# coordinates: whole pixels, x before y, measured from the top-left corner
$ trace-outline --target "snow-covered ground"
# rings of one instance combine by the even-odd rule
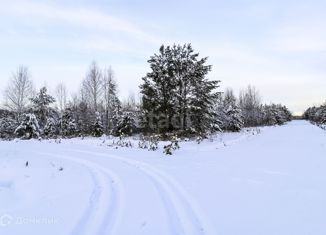
[[[284,126],[264,128],[258,135],[256,131],[219,135],[212,140],[206,140],[199,145],[193,141],[181,143],[181,149],[177,150],[172,157],[162,154],[162,145],[156,153],[137,148],[137,141],[133,141],[135,148],[116,148],[109,147],[111,140],[90,138],[84,139],[63,140],[60,144],[47,140],[40,142],[35,140],[25,141],[0,142],[0,234],[9,235],[31,234],[36,235],[64,235],[68,234],[103,235],[107,234],[130,235],[163,235],[174,234],[193,235],[197,234],[252,235],[326,234],[326,131],[305,121],[293,121]]]

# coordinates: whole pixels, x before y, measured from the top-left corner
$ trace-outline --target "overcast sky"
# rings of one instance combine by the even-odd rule
[[[11,74],[21,64],[28,66],[35,84],[39,87],[43,85],[53,88],[60,82],[65,82],[71,92],[76,92],[91,62],[95,59],[101,67],[112,66],[119,85],[120,95],[125,98],[131,90],[136,94],[142,78],[149,69],[147,61],[152,54],[158,51],[161,44],[184,43],[192,43],[194,48],[203,57],[209,56],[209,63],[213,65],[213,71],[209,74],[209,78],[222,80],[221,90],[231,86],[236,92],[250,84],[255,85],[260,91],[265,103],[273,102],[286,104],[294,113],[300,113],[310,105],[319,104],[326,99],[326,0],[320,0],[212,0],[101,0],[27,0],[23,1],[11,0],[1,0],[0,15],[0,86],[3,90]]]

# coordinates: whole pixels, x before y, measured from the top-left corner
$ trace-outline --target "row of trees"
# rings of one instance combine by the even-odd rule
[[[125,131],[127,135],[133,132],[135,128],[129,129],[122,126],[126,123],[133,127],[134,123],[133,115],[138,108],[136,104],[135,98],[131,97],[125,102],[120,102],[117,94],[118,90],[117,85],[114,79],[114,74],[112,68],[101,70],[94,61],[90,67],[82,83],[78,95],[73,95],[69,100],[66,86],[62,83],[57,86],[53,95],[49,95],[46,87],[41,88],[38,94],[35,90],[28,70],[25,66],[20,66],[17,71],[13,74],[4,93],[5,102],[4,104],[5,110],[0,111],[0,137],[5,138],[12,138],[18,136],[29,138],[40,136],[49,137],[57,137],[55,136],[69,137],[90,135],[99,136],[104,133],[118,135]]]
[[[277,125],[281,125],[288,121],[292,120],[292,115],[290,111],[285,106],[278,104],[263,105],[261,102],[260,96],[257,90],[253,86],[249,86],[246,90],[241,91],[239,98],[237,99],[233,93],[232,89],[227,89],[222,96],[217,106],[219,120],[220,120],[222,130],[231,131],[240,131],[243,127],[266,126]]]
[[[67,90],[64,84],[59,84],[56,88],[53,96],[49,95],[45,86],[36,93],[27,68],[22,65],[13,75],[5,92],[5,109],[0,112],[0,138],[12,138],[18,136],[26,138],[31,138],[40,136],[53,138],[58,136],[69,137],[90,135],[97,136],[104,134],[111,134],[120,136],[131,135],[138,132],[149,135],[158,134],[165,138],[173,134],[185,136],[203,136],[218,131],[238,131],[245,127],[263,125],[271,125],[282,124],[291,119],[291,114],[285,106],[279,105],[262,105],[259,95],[255,88],[250,86],[240,94],[238,99],[230,88],[223,93],[219,91],[219,81],[209,80],[207,76],[211,70],[212,66],[207,64],[207,58],[199,58],[199,54],[194,52],[190,44],[184,45],[162,46],[157,54],[149,59],[150,71],[144,78],[140,88],[141,99],[139,103],[132,97],[126,102],[121,102],[118,97],[117,90],[117,84],[114,79],[113,69],[102,69],[93,61],[81,85],[80,92],[68,100]]]
[[[326,125],[326,101],[324,104],[318,107],[311,107],[306,110],[303,116],[304,116],[304,118],[313,122],[320,124]]]

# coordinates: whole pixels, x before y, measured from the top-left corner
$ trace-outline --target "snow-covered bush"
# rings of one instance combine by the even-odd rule
[[[112,143],[110,146],[118,148],[119,147],[124,147],[131,148],[132,146],[132,145],[131,141],[126,138],[126,136],[124,136],[123,134],[118,137],[118,141],[114,141],[114,139]]]
[[[158,148],[159,139],[159,135],[152,135],[147,137],[141,136],[141,137],[138,144],[139,148],[144,149],[148,149],[150,151],[156,151]]]
[[[16,128],[15,133],[18,137],[21,137],[25,139],[36,138],[37,138],[40,136],[40,132],[39,128],[38,121],[35,115],[31,113],[26,113],[28,114],[23,114],[21,124]]]
[[[5,117],[7,118],[0,118],[0,138],[5,139],[9,139],[13,137],[14,135],[14,133],[18,125],[17,121],[16,120],[9,117]]]
[[[148,149],[148,143],[147,139],[143,136],[141,136],[139,142],[138,143],[138,147],[142,149]]]
[[[167,155],[172,155],[174,151],[180,148],[179,143],[180,139],[176,138],[178,137],[176,136],[171,140],[170,144],[166,145],[162,148],[164,148],[163,154],[164,153]]]
[[[198,136],[196,139],[196,143],[199,144],[203,141],[203,137],[202,136]]]
[[[149,151],[156,151],[158,148],[159,139],[159,135],[153,135],[149,137]]]

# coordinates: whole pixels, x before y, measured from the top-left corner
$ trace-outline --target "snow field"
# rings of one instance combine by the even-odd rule
[[[208,234],[249,234],[325,234],[326,202],[325,175],[326,157],[326,131],[305,121],[293,121],[283,126],[262,128],[254,130],[245,130],[239,133],[225,133],[204,141],[198,145],[195,141],[181,142],[181,148],[168,157],[162,153],[162,142],[159,150],[154,152],[136,148],[138,141],[131,139],[134,148],[113,148],[108,146],[112,140],[105,138],[98,139],[92,138],[65,140],[58,144],[51,140],[35,141],[0,142],[1,153],[0,158],[0,233],[7,234],[160,234]],[[28,218],[49,219],[38,223],[16,224],[19,217]],[[29,166],[25,167],[25,162],[29,160]]]

